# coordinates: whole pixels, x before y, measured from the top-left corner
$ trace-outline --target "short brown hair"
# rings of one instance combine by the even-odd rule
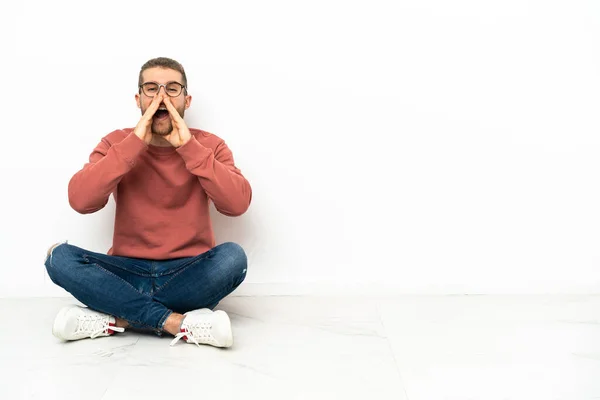
[[[180,72],[182,75],[182,84],[187,88],[187,78],[183,66],[178,62],[172,59],[165,57],[159,57],[150,60],[143,64],[141,68],[139,73],[138,86],[144,84],[142,75],[145,70],[151,68],[158,67],[170,69]],[[187,89],[186,90],[187,94]]]

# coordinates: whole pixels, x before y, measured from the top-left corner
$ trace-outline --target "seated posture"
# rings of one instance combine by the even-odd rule
[[[144,63],[139,74],[138,93],[134,96],[143,116],[135,127],[117,130],[105,136],[92,152],[87,163],[70,180],[68,190],[69,204],[78,212],[84,214],[96,212],[104,207],[112,194],[116,203],[113,243],[107,254],[92,252],[65,242],[53,245],[48,251],[45,266],[52,281],[66,290],[87,307],[68,306],[60,310],[53,324],[53,334],[64,341],[111,335],[128,327],[153,331],[160,335],[165,331],[175,336],[172,345],[182,338],[189,343],[228,347],[232,345],[233,339],[229,317],[223,310],[213,311],[216,305],[242,283],[246,276],[247,260],[244,250],[236,243],[226,243],[216,246],[209,214],[209,200],[219,212],[228,216],[239,216],[249,208],[252,195],[250,184],[235,165],[232,153],[223,140],[211,133],[187,127],[182,116],[193,100],[187,91],[187,78],[181,63],[167,58],[157,58]]]

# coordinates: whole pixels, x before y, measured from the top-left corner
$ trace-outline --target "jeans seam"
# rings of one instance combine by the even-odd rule
[[[203,259],[199,259],[194,262],[190,263],[190,265],[183,269],[182,269],[175,274],[166,282],[153,293],[154,296],[163,290],[179,275],[184,272],[198,262],[202,260]],[[222,258],[221,261],[213,267],[221,266],[220,265],[222,264],[224,260]]]
[[[157,275],[157,277],[160,277],[171,274],[179,274],[183,269],[187,269],[191,265],[210,257],[212,254],[212,249],[208,251],[199,256],[193,257],[191,259],[180,266],[177,269],[168,271]]]
[[[179,275],[184,272],[189,268],[196,263],[190,263],[188,266],[180,268],[176,273],[174,273],[172,277],[161,286],[157,288],[156,289],[153,293],[153,297],[155,295],[161,291],[175,278]]]
[[[99,268],[105,272],[115,277],[123,282],[137,294],[139,294],[149,298],[151,298],[152,297],[140,291],[135,288],[135,287],[125,280],[112,272],[104,268],[98,264],[96,263],[91,263],[91,265],[93,265]]]
[[[96,263],[91,263],[91,265],[93,265],[99,268],[105,272],[113,276],[126,283],[126,285],[130,287],[136,294],[140,294],[147,297],[151,298],[151,296],[149,296],[144,293],[139,292],[139,291],[128,282],[112,272],[104,268],[98,264]],[[157,328],[153,326],[143,322],[126,318],[124,316],[112,315],[114,316],[124,320],[130,323],[141,325],[148,328],[152,329],[156,329]]]
[[[119,265],[109,262],[105,260],[100,260],[92,255],[84,253],[83,257],[88,263],[90,258],[107,264],[113,267],[129,273],[132,273],[139,276],[144,277],[150,277],[153,275],[151,274],[145,274],[134,271],[124,268]],[[98,265],[100,264],[94,262],[92,264]]]

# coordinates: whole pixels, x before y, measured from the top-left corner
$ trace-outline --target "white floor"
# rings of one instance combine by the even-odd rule
[[[600,399],[600,296],[400,296],[396,297],[230,297],[218,307],[230,313],[234,331],[234,347],[226,350],[180,342],[174,347],[169,346],[170,338],[130,332],[107,338],[61,343],[50,334],[53,317],[61,306],[76,301],[63,298],[39,299],[0,299],[0,399],[78,399],[95,400],[183,398],[196,399],[350,399],[373,400],[396,399],[425,400],[448,399],[569,399]]]

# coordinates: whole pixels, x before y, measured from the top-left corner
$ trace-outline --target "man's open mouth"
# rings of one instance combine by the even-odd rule
[[[169,115],[169,113],[167,109],[163,109],[161,108],[156,111],[154,115],[154,118],[158,120],[166,119]]]

